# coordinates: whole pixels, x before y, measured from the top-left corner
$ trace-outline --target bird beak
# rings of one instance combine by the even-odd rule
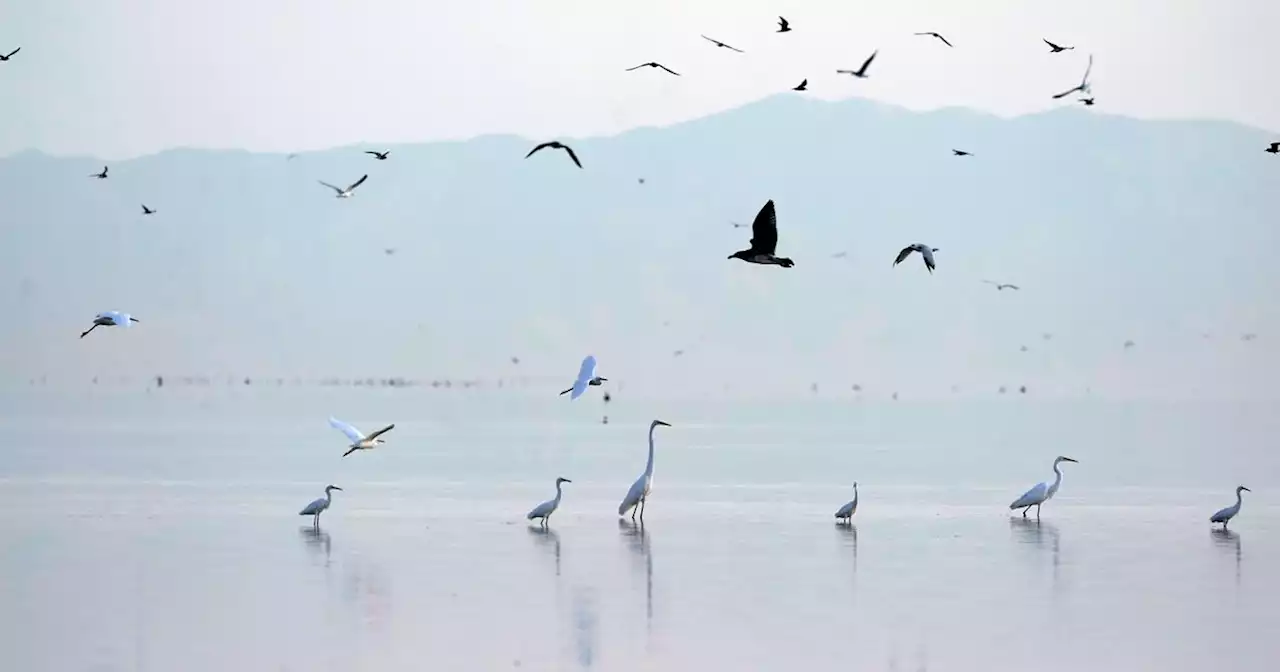
[[[663,426],[668,426],[668,427],[672,426],[670,424],[660,420],[655,420],[655,424]]]
[[[733,255],[730,255],[726,258],[728,259],[732,259],[736,257]]]
[[[1063,461],[1066,461],[1074,463],[1078,463],[1078,460],[1076,460],[1072,458],[1066,457],[1062,457]]]
[[[333,489],[336,490],[342,491],[343,489],[343,488],[336,486],[332,486]]]
[[[572,483],[572,481],[571,479],[563,478],[562,481],[568,483]]]
[[[1251,490],[1249,488],[1242,486],[1241,485],[1241,490],[1251,492]]]

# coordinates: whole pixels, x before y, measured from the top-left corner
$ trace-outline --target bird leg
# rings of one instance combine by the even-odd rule
[[[644,508],[647,497],[641,497],[639,506],[640,512],[640,520],[643,521]]]
[[[83,338],[95,329],[99,325],[95,323],[94,325],[90,327],[91,328],[81,333],[80,338]]]
[[[1038,519],[1039,521],[1040,517],[1041,504],[1036,504],[1037,510],[1037,521]]]
[[[1030,505],[1028,505],[1028,506],[1024,508],[1022,512],[1022,517],[1025,519],[1027,517],[1027,513],[1030,507]]]

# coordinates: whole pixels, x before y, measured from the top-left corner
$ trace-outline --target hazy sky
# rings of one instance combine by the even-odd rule
[[[1280,22],[1280,4],[1272,0],[1058,0],[727,1],[469,0],[465,2],[303,0],[111,0],[0,0],[0,51],[23,50],[0,68],[5,107],[0,132],[0,156],[27,149],[122,158],[178,146],[231,147],[278,151],[323,148],[350,143],[424,141],[506,132],[536,136],[601,134],[702,116],[788,89],[808,77],[813,97],[862,96],[915,108],[963,106],[1011,114],[1047,109],[1052,94],[1078,82],[1090,51],[1097,56],[1093,79],[1100,109],[1138,117],[1225,118],[1280,131],[1280,99],[1273,72],[1280,50],[1271,33]],[[837,68],[855,68],[874,49],[882,50],[867,81],[834,75]],[[650,69],[627,73],[623,69],[658,59],[684,76],[678,78]],[[745,55],[712,47],[700,32],[740,47]],[[955,44],[954,50],[914,31],[939,31]],[[1041,38],[1078,48],[1051,56]],[[775,34],[778,13],[792,21],[793,33]]]

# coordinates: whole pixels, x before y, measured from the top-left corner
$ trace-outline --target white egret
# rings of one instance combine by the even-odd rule
[[[313,527],[318,528],[320,514],[330,507],[332,499],[331,492],[334,490],[343,490],[339,487],[334,485],[328,485],[325,489],[325,497],[317,499],[311,502],[299,512],[299,515],[309,515],[313,516]]]
[[[596,360],[594,356],[588,355],[581,364],[579,373],[573,385],[560,393],[561,396],[571,392],[571,399],[575,399],[579,397],[584,393],[588,386],[600,386],[609,379],[594,375],[596,364]]]
[[[1022,508],[1022,517],[1026,517],[1027,511],[1032,505],[1037,507],[1037,518],[1039,518],[1041,505],[1053,497],[1059,489],[1062,479],[1062,474],[1058,465],[1062,462],[1078,463],[1075,459],[1063,456],[1058,456],[1052,465],[1056,476],[1052,484],[1041,482],[1033,487],[1009,505],[1010,510]]]
[[[1242,491],[1252,491],[1243,485],[1236,487],[1236,496],[1237,500],[1234,505],[1224,508],[1214,513],[1210,519],[1211,523],[1222,523],[1224,531],[1226,529],[1229,521],[1239,513],[1242,503]]]
[[[558,509],[562,496],[561,483],[572,483],[570,479],[558,477],[555,484],[556,488],[556,495],[554,499],[543,502],[537,506],[526,515],[528,520],[540,519],[540,523],[542,527],[546,527],[552,514]]]
[[[140,321],[128,314],[117,311],[106,311],[96,315],[94,319],[93,324],[89,329],[81,333],[80,338],[83,338],[99,326],[117,326],[128,327]]]
[[[330,416],[329,425],[343,432],[352,442],[348,450],[343,454],[343,458],[358,450],[364,450],[371,449],[386,442],[378,437],[394,428],[394,424],[389,425],[366,436],[353,426]]]
[[[650,426],[648,436],[648,456],[645,471],[633,484],[618,509],[618,515],[625,515],[627,511],[631,509],[631,519],[635,521],[637,509],[642,523],[644,506],[651,489],[652,477],[654,465],[654,444],[653,437],[654,429],[658,426],[672,426],[668,423],[654,419]]]
[[[850,523],[852,517],[855,513],[858,505],[858,497],[857,482],[853,482],[854,498],[843,506],[835,513],[835,517],[838,522]]]

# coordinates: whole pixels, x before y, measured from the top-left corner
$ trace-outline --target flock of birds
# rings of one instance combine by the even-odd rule
[[[728,258],[755,264],[793,268],[794,260],[777,254],[778,235],[776,210],[773,200],[768,200],[754,218],[749,248],[732,253]],[[645,504],[651,492],[654,463],[654,431],[658,426],[671,426],[662,420],[652,420],[648,435],[648,456],[644,472],[634,482],[618,507],[618,515],[623,516],[630,512],[632,520],[643,519]],[[1077,462],[1070,457],[1060,456],[1053,461],[1054,481],[1038,483],[1008,505],[1011,510],[1021,509],[1023,518],[1034,505],[1038,519],[1043,504],[1054,497],[1062,482],[1061,462]],[[343,457],[358,451],[372,449],[386,442],[381,437],[396,426],[391,424],[367,435],[348,423],[330,417],[329,424],[342,432],[351,441]],[[592,386],[599,386],[608,379],[595,375],[596,359],[589,355],[583,361],[573,385],[560,393],[576,400]],[[561,476],[555,480],[556,496],[536,506],[527,515],[527,520],[537,520],[544,528],[561,504],[562,484],[573,482]],[[1091,53],[1080,83],[1052,96],[1055,101],[1076,93],[1083,94],[1077,101],[1087,106],[1095,105],[1090,80],[1094,58]],[[91,327],[79,335],[82,339],[98,327],[128,327],[140,321],[123,311],[105,311],[95,316]],[[917,252],[931,275],[936,268],[935,254],[939,249],[923,243],[914,243],[900,249],[893,263],[895,267]],[[324,497],[315,500],[301,510],[300,515],[312,515],[314,526],[318,528],[320,515],[332,505],[332,492],[343,488],[328,484]],[[1214,513],[1209,520],[1226,526],[1239,512],[1242,504],[1241,492],[1250,490],[1242,485],[1237,487],[1235,504]],[[563,150],[578,168],[584,167],[573,147],[558,141],[539,143],[526,154],[526,160],[544,149]],[[365,174],[344,188],[319,180],[321,185],[333,190],[337,199],[350,199],[369,176]],[[855,69],[837,69],[835,73],[865,79],[880,50],[875,50]],[[855,481],[853,499],[839,508],[835,514],[836,521],[848,524],[857,511],[858,493]],[[682,76],[662,63],[651,61],[625,69],[629,72],[645,68],[661,70],[673,76]],[[702,34],[703,39],[720,48],[740,53],[744,50]],[[914,33],[936,39],[948,47],[954,46],[947,38],[935,31]],[[1074,46],[1062,46],[1044,38],[1052,54],[1074,50]],[[789,21],[779,15],[777,33],[793,32]],[[1020,290],[1017,285],[984,280],[999,290]],[[379,161],[387,161],[390,151],[365,151]],[[90,174],[92,178],[104,180],[109,178],[109,166],[104,166],[101,172]],[[0,62],[7,62],[20,51],[19,47],[6,54],[0,53]],[[1264,151],[1280,155],[1280,142],[1272,142]],[[972,152],[952,148],[953,155],[959,157],[973,156]],[[792,90],[808,91],[807,77]],[[156,210],[142,204],[143,215],[154,215]]]

